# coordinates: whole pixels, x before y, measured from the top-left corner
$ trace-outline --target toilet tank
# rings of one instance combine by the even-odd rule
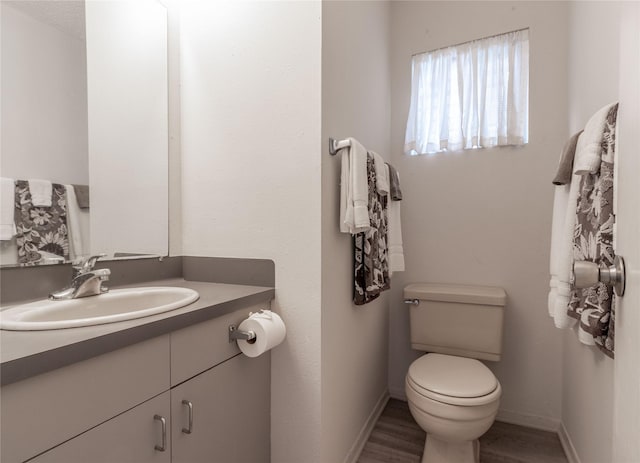
[[[413,349],[492,361],[499,361],[501,357],[504,308],[506,301],[506,293],[503,288],[495,287],[422,283],[408,285],[404,289],[404,300],[417,300],[418,304],[412,304],[410,309],[411,343]]]

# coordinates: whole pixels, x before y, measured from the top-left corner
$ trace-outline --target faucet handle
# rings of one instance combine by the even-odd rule
[[[79,262],[72,266],[74,273],[74,277],[92,271],[98,259],[107,255],[104,253],[97,254],[93,255],[86,258],[82,258]]]
[[[92,273],[98,277],[99,283],[99,288],[100,294],[108,293],[109,289],[109,288],[103,285],[104,282],[109,281],[109,277],[111,273],[110,269],[101,269],[93,271]]]

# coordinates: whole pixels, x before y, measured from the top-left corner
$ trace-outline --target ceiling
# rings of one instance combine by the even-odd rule
[[[79,39],[85,40],[85,5],[84,0],[2,0],[3,4],[9,5],[21,11],[32,18],[50,25]]]

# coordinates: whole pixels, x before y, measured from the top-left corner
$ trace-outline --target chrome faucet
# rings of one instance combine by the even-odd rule
[[[98,255],[93,255],[86,259],[84,259],[72,267],[73,273],[71,284],[67,287],[61,290],[54,292],[49,295],[49,300],[64,300],[99,295],[107,292],[109,288],[102,286],[103,282],[108,281],[111,273],[110,269],[101,269],[93,270],[98,259],[105,256],[107,254],[100,254]]]

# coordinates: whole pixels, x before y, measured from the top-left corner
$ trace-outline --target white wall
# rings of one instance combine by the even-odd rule
[[[619,65],[620,60],[618,31],[622,4],[618,2],[571,2],[570,13],[569,58],[569,132],[573,133],[582,128],[592,114],[603,106],[618,99]],[[608,358],[596,348],[590,348],[580,344],[572,330],[564,334],[562,406],[562,422],[582,463],[598,463],[612,460],[613,393],[614,361]]]
[[[87,184],[89,180],[87,148],[87,124],[86,61],[84,40],[31,17],[2,1],[1,8],[2,21],[1,79],[2,85],[1,158],[2,176],[16,179],[43,178],[59,183]]]
[[[322,285],[322,462],[338,463],[357,455],[359,437],[372,413],[387,394],[388,292],[365,306],[353,306],[353,256],[351,235],[339,233],[340,155],[333,157],[328,154],[328,138],[356,137],[367,147],[388,159],[390,153],[389,2],[328,2],[324,1],[322,10]]]
[[[281,314],[288,328],[286,341],[272,351],[272,462],[320,462],[321,408],[321,287],[321,210],[320,147],[321,7],[319,2],[230,2],[182,2],[181,7],[182,149],[183,167],[183,250],[186,255],[267,258],[275,261],[277,294],[272,307]]]
[[[168,55],[167,59],[168,71],[168,132],[169,136],[168,145],[168,185],[169,201],[168,205],[169,235],[169,255],[174,256],[183,255],[182,248],[182,171],[181,148],[181,123],[180,78],[180,8],[178,2],[169,2],[167,6],[167,23]]]
[[[390,387],[392,395],[403,396],[403,380],[409,364],[418,354],[410,349],[408,311],[402,303],[402,287],[404,283],[425,281],[503,286],[508,294],[502,361],[489,364],[503,386],[500,415],[501,419],[552,428],[558,425],[561,410],[562,352],[561,332],[555,329],[547,313],[548,271],[553,177],[560,150],[567,136],[567,49],[568,5],[560,2],[475,2],[392,2],[391,47],[392,116],[391,123],[392,161],[400,171],[403,191],[403,228],[407,270],[392,292],[390,324]],[[501,148],[427,156],[407,157],[402,152],[410,92],[411,54],[525,27],[530,27],[530,143],[522,148]]]

